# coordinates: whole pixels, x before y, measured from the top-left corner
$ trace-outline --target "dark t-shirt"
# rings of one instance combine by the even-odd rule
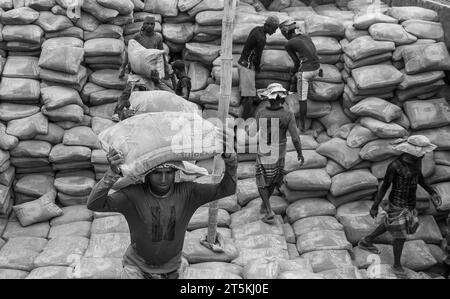
[[[250,33],[248,37],[244,47],[242,51],[241,56],[239,62],[247,62],[252,67],[256,68],[260,67],[262,54],[266,43],[266,35],[262,26],[258,26],[253,29]]]
[[[297,34],[291,39],[286,43],[285,47],[288,52],[291,56],[295,55],[294,59],[295,67],[300,67],[298,71],[300,72],[313,71],[317,71],[320,67],[319,60],[316,48],[310,37],[306,35],[302,34]]]

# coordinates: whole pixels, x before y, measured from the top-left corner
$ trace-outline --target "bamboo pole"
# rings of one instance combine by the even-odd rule
[[[232,48],[234,23],[237,0],[224,0],[224,14],[222,22],[221,60],[221,74],[220,95],[218,109],[218,117],[225,130],[227,124],[226,121],[229,111],[229,105],[231,97],[232,81],[232,69],[233,65]],[[207,241],[210,244],[215,244],[217,239],[217,216],[218,214],[217,201],[210,203],[209,212],[209,219]],[[214,160],[214,164],[213,177],[217,178],[220,173],[219,158],[217,155]]]

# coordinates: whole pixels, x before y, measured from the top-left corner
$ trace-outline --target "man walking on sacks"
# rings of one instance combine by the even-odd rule
[[[252,108],[254,99],[257,99],[257,94],[255,82],[255,72],[261,72],[261,57],[266,44],[266,36],[267,34],[271,35],[275,33],[279,24],[278,18],[271,16],[266,19],[264,26],[255,27],[250,33],[244,47],[240,58],[238,62],[239,66],[239,75],[241,96],[243,104],[243,113],[242,118],[245,119],[249,118]]]
[[[120,166],[124,161],[123,156],[111,148],[107,156],[110,166],[104,177],[94,188],[88,200],[88,208],[94,211],[103,212],[118,212],[124,215],[130,228],[131,242],[123,259],[124,270],[121,278],[128,279],[136,278],[141,279],[177,279],[180,266],[184,239],[188,224],[196,209],[205,204],[234,194],[236,190],[236,183],[237,161],[236,154],[222,154],[226,167],[224,176],[219,184],[200,184],[193,182],[175,183],[176,170],[185,171],[181,162],[168,162],[153,169],[146,175],[144,183],[129,186],[115,193],[109,194],[112,187],[119,178],[121,173]]]
[[[394,264],[392,268],[393,272],[401,278],[405,278],[406,274],[401,264],[401,257],[403,249],[407,236],[415,233],[419,225],[417,216],[416,203],[416,195],[417,185],[420,184],[431,196],[432,203],[437,207],[441,205],[441,198],[436,192],[425,180],[422,173],[422,159],[425,154],[434,150],[436,146],[430,143],[427,137],[420,135],[408,137],[407,141],[401,143],[393,148],[404,153],[388,166],[383,183],[378,193],[374,203],[370,211],[370,215],[374,218],[378,216],[378,208],[388,189],[392,185],[388,206],[386,212],[387,215],[382,224],[371,234],[360,241],[358,246],[363,249],[379,255],[379,252],[373,242],[377,237],[388,231],[394,239],[393,244]],[[404,141],[400,138],[399,142]]]
[[[319,59],[317,53],[316,47],[309,36],[301,33],[296,34],[296,23],[292,20],[287,20],[280,24],[280,29],[282,33],[288,41],[285,46],[286,51],[294,62],[294,66],[290,73],[293,82],[291,85],[291,91],[299,93],[300,99],[300,128],[303,133],[305,130],[305,125],[307,114],[307,101],[309,89],[309,85],[312,80],[321,74]]]

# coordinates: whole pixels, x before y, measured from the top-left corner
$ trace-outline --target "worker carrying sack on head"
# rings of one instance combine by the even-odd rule
[[[261,72],[261,57],[266,44],[267,34],[271,35],[275,33],[279,24],[278,18],[271,16],[266,19],[264,26],[255,27],[250,33],[244,47],[240,58],[238,62],[239,66],[239,74],[241,97],[243,104],[243,119],[249,119],[252,108],[254,99],[257,98],[257,94],[255,82],[255,72]]]
[[[323,76],[322,72],[321,72],[319,60],[316,48],[310,37],[306,34],[300,33],[296,33],[296,24],[294,20],[289,19],[281,23],[279,27],[282,33],[288,41],[285,46],[286,51],[294,62],[294,66],[290,73],[293,83],[291,86],[291,92],[297,92],[300,98],[300,117],[301,131],[305,132],[305,124],[307,113],[307,101],[310,82],[318,76]]]

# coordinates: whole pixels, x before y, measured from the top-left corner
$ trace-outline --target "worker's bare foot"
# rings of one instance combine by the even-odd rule
[[[262,203],[260,209],[260,213],[262,214],[266,214],[267,212],[267,210],[264,204],[265,203]]]
[[[370,252],[376,254],[380,254],[380,253],[377,247],[370,242],[365,239],[363,239],[358,243],[358,247],[362,249]]]
[[[271,213],[266,214],[262,220],[265,224],[266,223],[270,225],[273,225],[275,222],[275,215],[272,211]]]
[[[114,114],[111,119],[113,122],[119,122],[120,121],[119,116],[118,114]]]
[[[400,265],[401,266],[395,265],[393,265],[392,268],[392,272],[400,279],[407,279],[408,277],[406,272],[404,268]]]

